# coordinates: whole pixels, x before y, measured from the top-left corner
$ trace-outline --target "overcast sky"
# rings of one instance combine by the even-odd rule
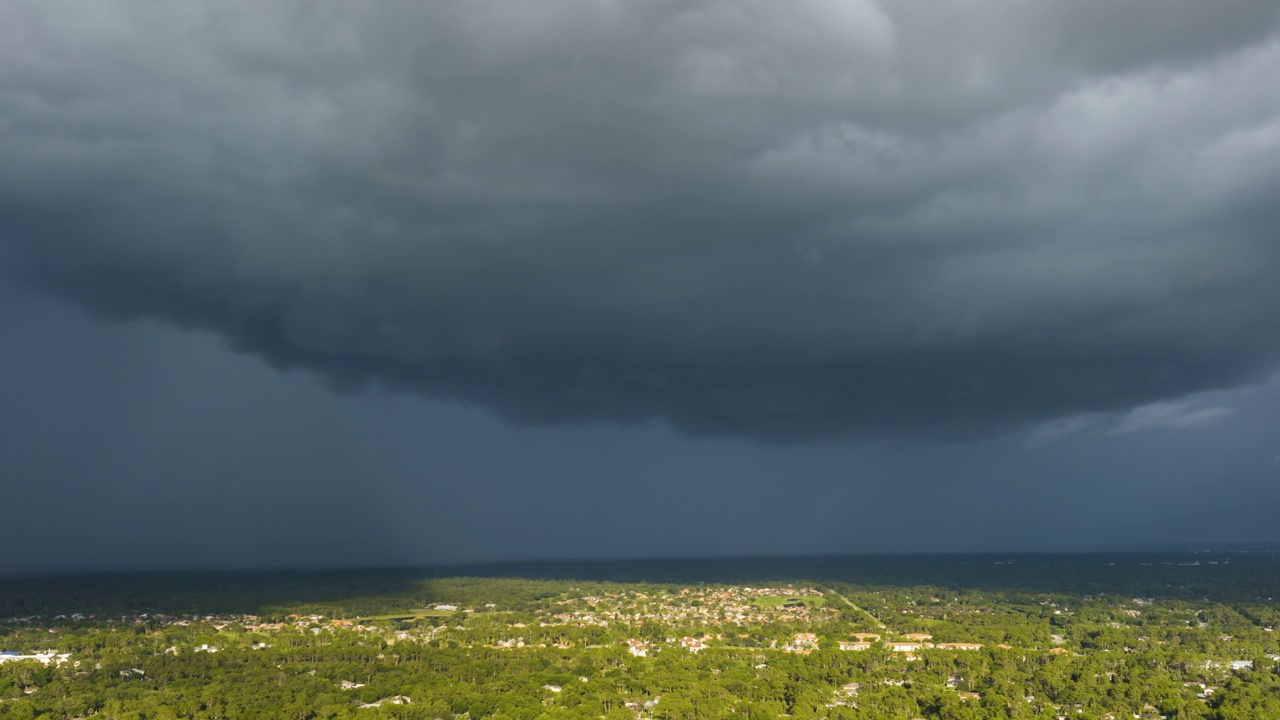
[[[106,568],[392,565],[516,558],[968,550],[1079,550],[1280,537],[1280,160],[1280,6],[1272,0],[1080,0],[1070,3],[837,0],[192,2],[18,0],[0,5],[0,517],[23,549],[0,556],[0,573]]]

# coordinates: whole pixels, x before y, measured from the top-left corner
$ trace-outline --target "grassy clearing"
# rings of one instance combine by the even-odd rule
[[[373,621],[385,621],[406,622],[429,618],[448,618],[457,615],[459,611],[443,611],[426,608],[420,608],[373,616],[365,616],[353,619],[352,622],[363,623]],[[511,611],[487,610],[483,612],[466,612],[467,617],[480,616],[488,616],[506,614]]]
[[[811,608],[815,608],[824,606],[826,602],[826,598],[819,596],[795,596],[767,595],[765,596],[759,596],[753,599],[753,604],[759,607],[772,608],[792,604],[802,604]]]
[[[413,609],[400,612],[381,615],[356,618],[352,622],[363,623],[375,621],[395,621],[399,622],[410,621],[427,618],[446,618],[454,615],[457,611],[440,611],[432,609]]]

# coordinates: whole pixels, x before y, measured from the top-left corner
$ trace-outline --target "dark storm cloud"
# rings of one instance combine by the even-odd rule
[[[250,3],[190,4],[14,2],[0,12],[0,234],[19,276],[107,314],[157,317],[211,329],[277,365],[316,368],[344,386],[375,382],[480,404],[521,423],[665,419],[690,432],[799,439],[863,432],[981,431],[1059,416],[1122,409],[1254,380],[1275,367],[1280,346],[1280,214],[1271,201],[1280,194],[1280,47],[1275,2],[1246,2],[902,3],[843,0],[621,3],[608,1],[429,3]]]

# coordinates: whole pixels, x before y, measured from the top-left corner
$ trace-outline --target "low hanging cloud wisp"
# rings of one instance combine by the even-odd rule
[[[1197,408],[1188,402],[1160,402],[1136,408],[1123,417],[1113,430],[1111,434],[1122,434],[1157,428],[1181,430],[1205,428],[1216,424],[1234,412],[1233,408],[1223,407],[1209,407]]]
[[[95,3],[19,0],[0,7],[0,238],[20,279],[114,317],[156,317],[207,328],[283,367],[309,367],[345,387],[370,382],[481,404],[518,423],[667,421],[688,432],[796,440],[864,433],[987,432],[1065,415],[1125,410],[1202,390],[1255,381],[1275,368],[1280,347],[1280,248],[1275,197],[1280,195],[1280,7],[1269,0],[1134,2],[932,4],[729,1],[620,3],[563,0],[535,5],[509,0],[421,3]]]

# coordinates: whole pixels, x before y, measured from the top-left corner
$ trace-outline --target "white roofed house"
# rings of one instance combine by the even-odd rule
[[[887,644],[890,651],[899,652],[914,652],[922,649],[928,645],[922,643],[909,641],[894,641]]]
[[[411,697],[400,695],[396,695],[368,703],[364,703],[357,706],[358,708],[363,709],[377,708],[386,705],[403,705],[412,704]]]
[[[867,642],[851,641],[838,641],[839,649],[845,651],[858,651],[870,649],[873,645]]]
[[[33,661],[46,665],[58,665],[69,660],[70,654],[59,654],[55,651],[49,650],[45,651],[26,654],[15,651],[6,651],[0,652],[0,664],[8,662]]]

